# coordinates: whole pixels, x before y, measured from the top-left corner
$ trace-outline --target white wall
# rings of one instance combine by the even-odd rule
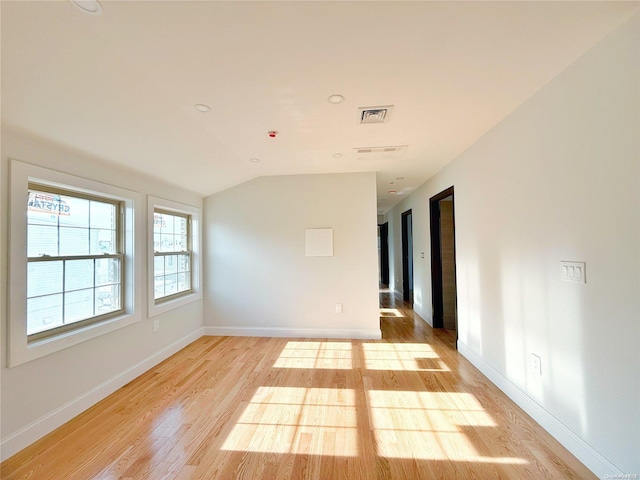
[[[431,319],[431,294],[429,244],[429,198],[454,184],[460,351],[531,414],[597,474],[640,473],[640,234],[640,20],[637,16],[582,57],[477,142],[472,147],[385,216],[394,230],[393,277],[401,275],[399,231],[401,212],[413,208],[416,310],[424,319]],[[560,281],[560,260],[586,261],[587,285]],[[530,353],[542,356],[542,377],[531,373]]]
[[[380,338],[378,299],[376,188],[374,173],[261,177],[205,199],[205,323],[208,333],[246,335],[372,338]],[[306,228],[334,228],[334,257],[305,257],[305,232]],[[343,303],[343,314],[335,313],[335,303]]]
[[[141,310],[142,320],[135,324],[12,368],[6,368],[6,308],[2,308],[2,349],[0,373],[1,389],[1,423],[2,459],[6,458],[68,420],[193,340],[202,333],[202,300],[190,304],[159,316],[161,327],[159,333],[152,333],[152,321],[147,318],[147,237],[139,239],[146,244],[143,250],[143,272],[137,272],[138,282],[137,286],[142,292],[142,302],[136,308]],[[6,306],[7,276],[7,234],[9,226],[7,215],[8,193],[8,158],[15,159],[139,192],[145,197],[149,194],[200,207],[203,201],[199,196],[110,165],[91,157],[12,130],[3,126],[1,159],[2,195],[1,239],[2,305]]]

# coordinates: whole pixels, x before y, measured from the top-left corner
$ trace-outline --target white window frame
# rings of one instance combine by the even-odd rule
[[[80,177],[11,159],[10,169],[9,280],[8,351],[8,366],[12,367],[31,361],[80,343],[141,321],[140,309],[134,307],[141,304],[141,289],[136,287],[140,282],[140,274],[142,267],[142,242],[135,240],[145,238],[142,219],[142,199],[139,193]],[[82,325],[77,328],[31,341],[27,338],[27,214],[28,192],[30,183],[111,199],[122,203],[125,217],[124,226],[124,270],[121,274],[124,282],[123,299],[124,309],[122,313],[98,322]]]
[[[148,252],[147,260],[148,270],[147,292],[148,304],[148,317],[150,318],[202,299],[201,256],[201,208],[153,196],[148,196],[147,215],[148,220],[147,224]],[[165,297],[156,301],[154,297],[154,250],[153,246],[154,236],[154,216],[155,210],[161,210],[170,214],[189,215],[191,222],[190,228],[191,238],[191,291],[178,295]]]

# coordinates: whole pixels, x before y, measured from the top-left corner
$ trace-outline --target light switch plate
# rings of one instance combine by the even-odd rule
[[[582,283],[586,283],[586,266],[585,262],[581,262],[561,261],[561,280],[571,282]]]
[[[531,356],[531,366],[534,373],[538,375],[542,375],[541,362],[541,358],[537,355],[532,353]]]

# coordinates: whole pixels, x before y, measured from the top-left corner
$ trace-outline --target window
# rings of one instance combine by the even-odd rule
[[[13,367],[132,324],[140,320],[141,293],[139,288],[142,265],[142,242],[133,240],[144,238],[144,214],[139,193],[11,159],[10,169],[9,294],[8,337],[8,364]]]
[[[157,315],[202,299],[201,279],[200,230],[200,208],[148,195],[148,222],[147,226],[149,242],[148,257],[148,316],[153,317]]]
[[[191,221],[191,215],[172,213],[160,210],[154,210],[154,237],[154,300],[158,301],[173,296],[191,292]]]
[[[121,202],[48,187],[31,183],[29,187],[27,209],[27,334],[30,340],[50,335],[122,312],[122,291],[121,272],[123,267]]]

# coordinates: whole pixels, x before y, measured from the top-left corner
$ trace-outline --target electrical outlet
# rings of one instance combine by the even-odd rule
[[[541,364],[541,358],[538,356],[532,353],[531,356],[531,366],[534,373],[538,375],[542,375]]]
[[[154,319],[153,322],[153,332],[155,333],[159,331],[160,327],[160,320],[158,319]]]
[[[341,303],[336,303],[335,306],[335,313],[339,314],[342,313],[343,309],[343,307]]]

